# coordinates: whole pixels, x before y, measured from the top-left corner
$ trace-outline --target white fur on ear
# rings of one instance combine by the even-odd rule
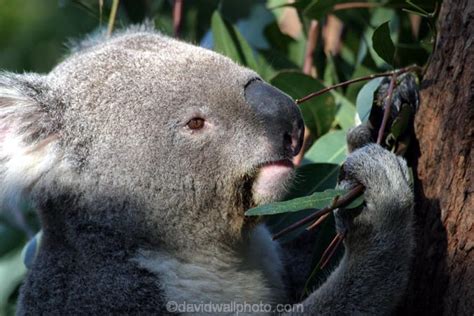
[[[27,193],[38,180],[44,172],[50,170],[57,160],[56,137],[52,135],[36,139],[32,136],[44,122],[35,121],[45,118],[40,106],[33,100],[23,95],[17,87],[0,86],[0,210],[10,211],[18,214],[22,200],[27,198]]]

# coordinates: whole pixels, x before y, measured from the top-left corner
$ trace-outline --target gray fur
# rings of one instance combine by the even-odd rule
[[[291,174],[269,195],[258,197],[252,184],[259,175],[259,167],[266,162],[291,158],[272,137],[269,126],[246,104],[244,90],[246,84],[258,75],[213,52],[171,39],[151,31],[139,29],[122,33],[102,42],[84,44],[46,76],[0,74],[0,179],[2,208],[15,208],[20,199],[28,199],[38,208],[44,232],[38,255],[21,290],[19,315],[53,314],[166,314],[165,303],[172,299],[198,301],[208,298],[221,302],[232,297],[241,302],[264,301],[270,303],[285,302],[279,246],[271,241],[265,228],[244,217],[245,210],[254,204],[278,200],[283,196]],[[360,181],[366,186],[367,207],[353,221],[346,245],[346,254],[340,265],[324,285],[303,302],[307,314],[388,314],[404,291],[412,249],[412,194],[405,177],[406,167],[404,162],[377,146],[369,145],[352,152],[344,166],[348,178]],[[186,128],[187,121],[197,115],[205,117],[207,124],[203,130],[193,131]]]

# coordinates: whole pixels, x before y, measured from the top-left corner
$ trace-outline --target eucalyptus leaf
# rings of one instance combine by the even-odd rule
[[[391,136],[392,134],[393,136],[395,141],[408,129],[412,116],[413,112],[409,104],[403,104],[397,116],[394,120],[390,129]]]
[[[356,107],[357,113],[361,122],[364,123],[368,120],[370,115],[374,99],[374,95],[379,86],[383,79],[384,78],[375,78],[365,84],[359,92],[357,96],[356,103]]]
[[[7,254],[2,256],[0,259],[0,314],[7,306],[9,297],[13,294],[15,290],[21,282],[26,272],[26,268],[24,266],[22,262],[21,255],[21,247],[11,251]]]
[[[310,209],[321,209],[331,205],[334,201],[336,197],[341,197],[349,191],[342,189],[328,189],[322,192],[316,192],[308,196],[281,202],[276,202],[255,207],[248,210],[245,214],[246,216],[250,216],[271,215],[298,211]],[[343,208],[347,209],[354,208],[360,206],[364,200],[363,196],[360,196],[353,201],[348,205]]]
[[[333,0],[314,0],[304,9],[303,14],[307,17],[311,19],[320,20],[325,17],[325,15],[329,13],[333,8],[337,1]]]
[[[387,21],[379,26],[374,32],[372,36],[372,40],[373,48],[380,57],[386,62],[390,65],[393,65],[394,58],[395,52],[395,46],[391,38],[390,33],[389,22]]]
[[[324,135],[315,142],[308,151],[305,156],[305,158],[312,162],[316,163],[328,163],[341,164],[344,160],[346,156],[347,149],[346,138],[346,132],[341,130],[332,131]]]
[[[336,187],[340,166],[336,164],[317,163],[304,165],[297,168],[295,177],[299,181],[294,181],[285,199],[286,200],[293,199],[299,197],[306,196],[318,191],[322,191]],[[305,210],[298,212],[287,213],[270,216],[265,220],[272,233],[276,233],[288,226],[298,221],[314,212],[314,210]],[[286,242],[298,237],[304,231],[307,225],[287,235],[283,236],[280,240],[280,242]]]
[[[333,189],[329,189],[323,192],[316,192],[308,196],[294,199],[286,201],[267,204],[250,209],[244,214],[248,216],[266,215],[270,215],[282,213],[293,212],[309,209],[320,209],[325,207],[331,204],[336,196],[340,196],[346,193],[346,190]]]
[[[337,183],[337,179],[339,172],[340,166],[336,164],[324,163],[314,163],[310,164],[304,165],[296,169],[296,173],[295,178],[299,180],[294,182],[285,198],[285,200],[308,195],[318,191],[323,191],[335,187]]]
[[[337,110],[336,114],[335,119],[342,129],[346,131],[355,126],[355,119],[356,109],[353,103],[350,101],[343,95],[334,91],[332,91],[336,101],[337,106]]]
[[[253,50],[245,39],[236,28],[222,18],[220,14],[216,11],[212,16],[211,23],[211,28],[213,36],[215,50],[227,56],[238,63],[253,69],[258,72],[259,71],[259,67],[256,61]]]
[[[0,222],[0,257],[4,255],[14,249],[20,246],[24,241],[24,235],[21,231],[10,226],[4,223]]]

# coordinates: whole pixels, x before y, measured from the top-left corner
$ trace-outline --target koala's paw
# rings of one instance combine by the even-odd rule
[[[364,198],[366,206],[356,220],[360,222],[368,222],[372,225],[396,224],[395,222],[406,220],[410,220],[411,212],[413,205],[413,195],[412,190],[409,184],[409,172],[405,161],[401,158],[375,144],[371,144],[360,148],[351,153],[344,164],[342,170],[342,179],[340,186],[344,188],[348,188],[353,187],[356,183],[360,183],[365,186]],[[344,218],[346,213],[351,213],[351,210],[340,213],[339,216]]]
[[[358,148],[362,147],[372,142],[373,142],[372,137],[372,131],[366,124],[362,124],[355,127],[353,128],[348,131],[346,138],[348,146],[349,152],[352,152]]]

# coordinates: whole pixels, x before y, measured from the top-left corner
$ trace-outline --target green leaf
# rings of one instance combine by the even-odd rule
[[[297,168],[295,177],[299,181],[294,181],[290,190],[285,199],[286,200],[309,195],[316,192],[336,187],[339,170],[339,165],[333,164],[308,164]],[[270,216],[265,220],[272,233],[276,233],[288,226],[311,214],[315,210],[302,210],[304,211],[288,213]],[[280,242],[287,242],[297,237],[307,228],[305,226],[300,229],[298,229],[280,239]]]
[[[334,98],[331,94],[327,93],[303,103],[299,106],[302,112],[305,123],[315,137],[325,134],[331,127],[335,117],[336,107]],[[309,76],[299,72],[291,71],[282,71],[269,81],[270,83],[288,94],[295,99],[300,98],[312,92],[325,88],[323,84],[317,80]]]
[[[340,82],[339,77],[337,73],[337,69],[336,65],[334,61],[334,57],[330,54],[327,56],[326,65],[323,76],[324,80],[324,83],[329,86],[330,86],[338,82]]]
[[[322,191],[333,188],[336,186],[340,166],[336,164],[322,163],[315,163],[311,164],[307,164],[297,168],[295,178],[299,180],[295,181],[289,191],[285,199],[286,200],[297,197],[306,196],[315,192]]]
[[[281,202],[277,202],[263,205],[250,209],[245,214],[246,216],[250,216],[271,215],[298,211],[310,209],[321,209],[331,205],[336,197],[340,197],[347,193],[347,190],[339,189],[329,189],[322,192],[316,192],[308,196]],[[344,208],[349,209],[360,206],[363,202],[364,198],[360,196],[353,201],[347,206]]]
[[[356,109],[352,102],[347,99],[346,97],[339,93],[332,91],[332,93],[335,97],[338,108],[336,114],[336,120],[343,130],[347,131],[349,129],[355,126],[355,119]]]
[[[403,104],[397,116],[394,120],[390,129],[390,133],[392,136],[394,141],[397,141],[400,136],[408,129],[413,113],[412,109],[411,109],[410,105],[406,104]]]
[[[357,95],[361,89],[368,82],[357,82],[348,86],[345,94],[346,98],[355,104],[356,104]],[[353,73],[350,79],[353,79],[366,76],[372,74],[377,71],[368,68],[362,64],[358,64],[355,68]],[[362,42],[361,46],[365,46],[365,42]]]
[[[23,233],[19,230],[11,227],[5,224],[0,222],[0,256],[1,256],[20,246],[24,241]]]
[[[396,48],[396,61],[397,67],[401,67],[410,65],[415,64],[421,65],[425,64],[428,59],[430,54],[428,52],[427,48],[423,47],[421,42],[414,44],[398,44]],[[428,45],[432,45],[431,43]]]
[[[324,135],[315,142],[306,154],[305,158],[312,162],[341,164],[344,160],[346,156],[347,149],[346,140],[346,135],[345,131],[339,130],[335,131],[332,131]]]
[[[270,215],[290,212],[294,212],[302,210],[311,209],[320,209],[325,207],[331,204],[336,196],[340,196],[347,192],[345,190],[329,189],[323,192],[316,192],[308,196],[281,202],[272,203],[256,207],[248,210],[245,214],[247,216]]]
[[[217,11],[212,15],[211,26],[214,42],[214,49],[219,52],[227,56],[239,64],[249,67],[258,72],[259,71],[259,67],[256,61],[253,50],[242,35],[231,24],[224,20]]]
[[[328,13],[332,10],[334,6],[337,1],[331,0],[314,0],[304,9],[303,14],[310,19],[321,20]]]
[[[377,54],[386,62],[390,65],[393,65],[394,58],[395,52],[395,47],[390,36],[389,22],[387,21],[379,26],[374,32],[372,39],[373,47]]]
[[[374,95],[379,86],[383,79],[384,78],[375,78],[365,84],[359,92],[357,96],[356,103],[356,107],[359,118],[361,122],[366,123],[369,118],[371,111],[374,99]]]
[[[9,298],[21,282],[26,272],[26,269],[23,264],[21,258],[21,247],[14,250],[5,255],[0,258],[0,315],[5,309],[8,303]]]
[[[282,32],[277,21],[275,21],[267,26],[264,31],[265,36],[271,46],[266,52],[267,56],[271,57],[271,65],[282,63],[278,60],[284,60],[287,65],[291,65],[290,67],[286,67],[286,69],[296,68],[301,69],[303,65],[305,49],[306,47],[306,40],[302,34],[298,40],[297,40]]]

